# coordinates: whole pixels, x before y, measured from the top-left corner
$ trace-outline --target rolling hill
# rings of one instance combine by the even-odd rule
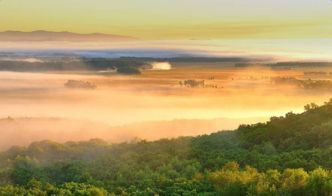
[[[281,117],[271,117],[269,122],[250,125],[243,125],[233,131],[225,131],[194,137],[183,137],[175,139],[163,139],[152,142],[141,140],[119,144],[109,144],[104,141],[96,139],[84,142],[67,142],[62,144],[50,141],[35,142],[27,147],[14,147],[0,154],[0,195],[7,195],[216,195],[306,195],[327,196],[332,194],[332,100],[321,106],[310,104],[305,106],[306,112],[299,114],[289,113]]]

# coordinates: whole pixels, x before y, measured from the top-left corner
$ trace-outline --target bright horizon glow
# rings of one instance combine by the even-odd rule
[[[27,31],[43,30],[54,31],[68,31],[80,33],[92,33],[97,32],[111,34],[125,35],[147,39],[183,39],[258,38],[332,38],[332,2],[328,0],[281,0],[277,1],[255,0],[248,1],[244,0],[184,0],[180,1],[176,0],[128,0],[117,1],[101,0],[92,1],[72,0],[1,0],[0,5],[0,31],[12,30]]]

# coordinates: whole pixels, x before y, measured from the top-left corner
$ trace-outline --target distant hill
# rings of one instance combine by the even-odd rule
[[[127,36],[115,35],[98,33],[86,34],[82,34],[69,32],[63,31],[65,32],[56,32],[39,30],[39,31],[26,32],[18,31],[10,31],[0,32],[0,41],[9,41],[13,42],[20,41],[119,41],[134,40],[135,38]]]

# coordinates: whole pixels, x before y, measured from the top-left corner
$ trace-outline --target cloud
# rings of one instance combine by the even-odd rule
[[[170,70],[172,69],[172,65],[168,62],[153,62],[152,64],[151,62],[152,69],[155,70]]]

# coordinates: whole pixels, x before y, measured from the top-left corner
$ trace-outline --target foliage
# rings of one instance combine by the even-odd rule
[[[140,141],[128,143],[112,144],[96,139],[84,142],[69,142],[62,144],[49,141],[36,142],[26,147],[14,147],[0,154],[0,195],[304,195],[317,196],[332,195],[332,100],[321,106],[311,104],[304,113],[300,114],[289,113],[282,117],[272,117],[269,122],[252,125],[243,125],[233,131],[224,131],[197,137],[185,137],[174,139],[164,139],[152,142]]]

